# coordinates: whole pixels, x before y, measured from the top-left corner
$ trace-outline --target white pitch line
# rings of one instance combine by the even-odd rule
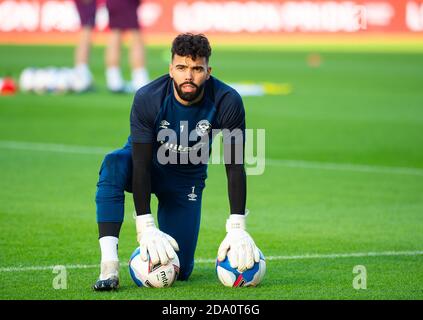
[[[423,169],[417,168],[386,166],[381,166],[345,163],[332,163],[300,160],[276,159],[266,158],[265,160],[266,165],[275,166],[282,166],[286,167],[325,170],[349,171],[356,172],[378,173],[406,175],[423,176]],[[77,154],[98,155],[104,155],[117,148],[112,148],[89,146],[84,146],[60,144],[26,142],[12,141],[0,141],[0,148],[4,149],[25,150],[30,151],[51,152]]]
[[[281,256],[267,256],[266,260],[272,261],[285,260],[293,260],[316,259],[331,259],[344,258],[367,257],[375,257],[398,256],[416,256],[423,255],[423,250],[421,251],[396,251],[374,252],[343,253],[331,254],[307,254],[303,255]],[[53,266],[31,266],[25,267],[21,266],[9,267],[0,267],[0,273],[5,272],[16,272],[39,271],[52,270],[59,265],[55,265]],[[98,264],[87,265],[79,264],[74,265],[64,265],[66,269],[89,269],[98,268],[101,266]],[[200,258],[195,260],[195,263],[200,264],[208,264],[215,263],[216,259],[204,259]],[[127,266],[127,263],[119,263],[123,267]]]
[[[60,265],[56,265],[52,266],[38,266],[18,267],[4,267],[0,268],[0,273],[3,272],[17,272],[38,271],[42,271],[51,270]],[[65,265],[66,270],[67,269],[85,269],[98,268],[100,267],[99,263],[97,266],[96,264],[90,265],[76,264],[78,265]]]
[[[104,155],[109,152],[113,150],[113,148],[98,147],[92,146],[88,146],[68,145],[64,144],[42,143],[27,142],[9,141],[0,141],[0,148],[6,149],[23,150],[31,151],[50,152],[62,153],[81,154],[99,154]]]
[[[404,167],[382,166],[365,165],[361,164],[341,163],[317,162],[313,161],[295,160],[271,159],[266,159],[266,164],[271,165],[290,167],[297,168],[316,169],[329,170],[348,171],[359,172],[382,173],[392,174],[413,175],[423,176],[423,169],[415,168]]]

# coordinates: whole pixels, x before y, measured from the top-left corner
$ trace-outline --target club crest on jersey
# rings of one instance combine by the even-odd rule
[[[207,120],[201,120],[197,123],[196,128],[197,135],[201,137],[209,133],[212,127],[209,121]]]
[[[160,123],[160,128],[167,129],[168,129],[168,127],[170,124],[168,121],[164,120],[163,119]]]

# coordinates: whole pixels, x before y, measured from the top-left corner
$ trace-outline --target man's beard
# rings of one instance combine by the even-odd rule
[[[204,83],[200,86],[198,86],[192,82],[185,82],[179,85],[177,85],[174,81],[174,86],[176,90],[179,97],[183,100],[189,102],[191,102],[195,100],[200,96],[203,91],[204,87]],[[183,92],[181,87],[188,84],[193,86],[197,89],[196,90],[192,92]]]

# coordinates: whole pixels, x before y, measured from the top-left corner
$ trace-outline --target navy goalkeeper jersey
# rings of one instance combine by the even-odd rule
[[[189,155],[193,152],[199,154],[201,148],[206,148],[207,158],[211,150],[211,145],[213,137],[212,132],[216,133],[215,129],[238,130],[244,139],[245,123],[245,112],[241,97],[234,89],[213,77],[205,82],[203,98],[198,103],[186,106],[178,102],[174,96],[173,81],[169,75],[164,75],[138,90],[134,98],[130,118],[131,140],[136,143],[153,143],[153,169],[158,170],[163,174],[174,174],[186,176],[192,179],[198,178],[204,180],[207,176],[207,161],[193,163]],[[174,160],[169,163],[163,164],[163,155]]]

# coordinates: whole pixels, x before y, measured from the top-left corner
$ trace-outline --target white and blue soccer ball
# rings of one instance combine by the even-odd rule
[[[133,253],[130,258],[129,265],[129,269],[131,277],[137,286],[141,287],[160,288],[164,288],[169,287],[173,285],[177,278],[179,273],[180,265],[177,255],[165,265],[159,264],[154,265],[151,261],[149,255],[147,261],[142,261],[140,254],[140,250],[138,246]]]
[[[260,255],[260,259],[257,263],[255,262],[252,268],[248,269],[243,272],[239,272],[236,268],[231,268],[228,256],[230,256],[229,251],[226,257],[223,261],[216,260],[216,272],[219,279],[222,284],[228,287],[242,287],[255,286],[259,285],[262,281],[266,272],[266,267],[265,258],[261,251],[259,251]]]

